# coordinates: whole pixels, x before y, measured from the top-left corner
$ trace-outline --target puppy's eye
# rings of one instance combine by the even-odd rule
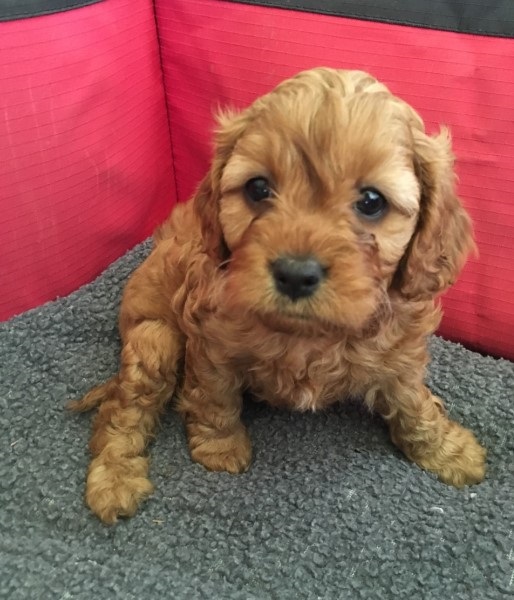
[[[373,188],[365,188],[361,190],[361,197],[354,205],[355,210],[363,217],[371,220],[380,218],[385,212],[388,205],[386,200],[382,194]]]
[[[255,177],[246,182],[244,186],[244,190],[246,198],[251,202],[259,202],[270,198],[273,196],[273,192],[269,182],[266,178],[262,177]]]

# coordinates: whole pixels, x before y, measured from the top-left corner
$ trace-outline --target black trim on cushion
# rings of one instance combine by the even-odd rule
[[[514,0],[229,0],[235,2],[346,17],[433,29],[500,37],[514,37]]]
[[[38,16],[60,12],[69,10],[100,2],[105,0],[0,0],[0,21],[6,21]]]

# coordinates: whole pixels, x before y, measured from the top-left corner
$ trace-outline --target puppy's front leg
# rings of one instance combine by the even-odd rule
[[[237,473],[246,471],[251,461],[251,442],[247,431],[240,418],[242,407],[241,381],[227,366],[213,363],[198,345],[193,349],[189,347],[186,356],[186,362],[184,388],[178,405],[178,409],[185,421],[190,451],[192,459],[210,470]]]
[[[459,487],[481,482],[484,478],[486,451],[478,442],[472,432],[455,422],[448,419],[442,401],[421,384],[415,384],[400,379],[393,384],[382,389],[375,406],[388,422],[393,443],[402,450],[407,457],[421,467],[437,474],[442,482]]]
[[[99,409],[94,421],[90,448],[94,457],[89,466],[86,487],[86,502],[93,512],[105,523],[114,523],[119,516],[130,516],[134,514],[140,502],[154,490],[148,478],[148,458],[145,454],[146,447],[153,434],[159,417],[174,391],[176,379],[175,370],[183,345],[180,336],[164,321],[144,320],[125,333],[120,373],[104,384],[92,389],[82,400],[70,403],[70,408],[83,412],[99,404]]]

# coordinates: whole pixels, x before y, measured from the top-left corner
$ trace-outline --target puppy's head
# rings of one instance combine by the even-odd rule
[[[241,113],[220,115],[213,166],[195,198],[195,209],[201,222],[205,249],[215,261],[227,261],[225,299],[228,306],[257,315],[269,328],[300,333],[335,329],[362,330],[387,306],[390,292],[412,299],[429,299],[452,283],[473,244],[469,220],[454,193],[453,161],[446,131],[435,137],[426,136],[421,119],[408,105],[391,95],[387,88],[363,72],[314,69],[286,81]]]

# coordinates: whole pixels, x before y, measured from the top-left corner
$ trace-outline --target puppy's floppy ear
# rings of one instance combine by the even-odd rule
[[[420,129],[413,127],[414,145],[414,166],[421,188],[420,212],[416,230],[396,273],[393,285],[404,296],[409,299],[428,299],[448,288],[453,283],[463,266],[470,251],[475,249],[470,218],[464,209],[455,193],[455,176],[453,168],[454,158],[452,153],[449,133],[444,127],[438,135],[431,137],[427,135]]]
[[[216,262],[220,262],[228,258],[229,252],[224,240],[219,218],[219,207],[221,195],[220,183],[223,171],[239,138],[246,128],[248,121],[247,111],[240,113],[225,110],[217,115],[218,127],[216,131],[214,154],[209,171],[200,184],[193,199],[194,211],[201,225],[202,238],[205,252]]]

